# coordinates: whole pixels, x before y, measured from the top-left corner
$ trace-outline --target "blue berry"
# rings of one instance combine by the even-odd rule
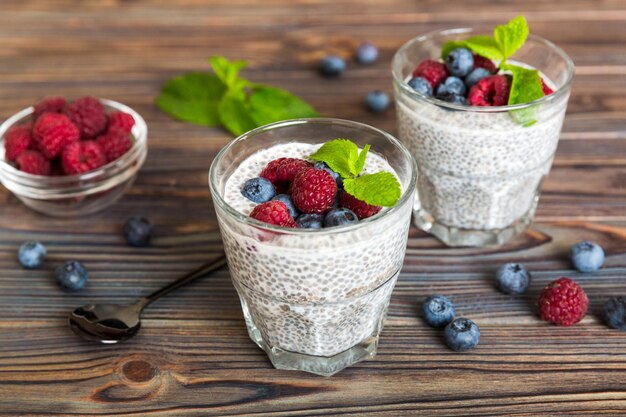
[[[268,179],[261,177],[257,177],[246,180],[241,189],[241,194],[248,199],[256,203],[263,203],[272,199],[276,193],[274,185]]]
[[[465,78],[464,83],[468,89],[470,88],[481,80],[491,75],[491,73],[486,69],[481,67],[477,67],[470,72]]]
[[[437,94],[437,98],[443,101],[448,102],[454,104],[462,105],[466,105],[468,103],[467,102],[466,98],[462,96],[449,93],[443,93],[438,95]]]
[[[609,298],[604,305],[603,310],[604,317],[605,321],[609,327],[623,331],[626,331],[626,298],[621,296],[615,296]]]
[[[131,216],[126,222],[123,229],[123,233],[127,241],[131,246],[140,247],[144,247],[150,244],[152,233],[152,226],[148,220],[140,216]]]
[[[288,194],[278,194],[271,199],[273,200],[282,201],[286,205],[290,215],[295,219],[299,215],[299,211],[298,210],[295,206],[291,198]]]
[[[324,227],[331,227],[344,225],[353,224],[358,222],[358,218],[356,214],[352,211],[346,208],[334,208],[329,211],[326,215],[324,219]]]
[[[47,251],[45,246],[39,242],[33,241],[29,241],[24,243],[19,247],[18,254],[18,259],[21,265],[25,268],[30,269],[34,269],[40,267],[44,260],[47,254]]]
[[[68,261],[63,265],[58,267],[55,271],[56,280],[63,289],[70,291],[76,291],[81,289],[85,286],[88,276],[87,270],[82,263],[75,261]]]
[[[447,325],[444,331],[445,340],[448,347],[458,352],[464,352],[477,346],[480,340],[480,331],[477,325],[471,320],[464,318],[457,318]]]
[[[602,248],[598,244],[587,241],[582,241],[571,247],[570,254],[571,262],[576,269],[582,272],[595,272],[603,266],[605,258],[605,254]]]
[[[320,64],[320,70],[321,74],[327,77],[331,77],[338,76],[345,71],[346,67],[345,61],[340,57],[333,55],[329,55],[322,60]]]
[[[442,295],[435,295],[427,298],[422,305],[422,310],[425,321],[432,327],[440,328],[445,326],[453,320],[455,315],[455,309],[453,303],[446,297]]]
[[[373,44],[368,42],[361,44],[357,49],[357,53],[356,57],[358,62],[365,65],[374,63],[378,57],[378,51],[377,47]]]
[[[303,214],[299,216],[296,220],[297,225],[301,228],[320,229],[323,227],[324,219],[324,215],[316,213],[306,213],[308,214]]]
[[[417,92],[426,96],[432,96],[433,94],[432,86],[430,84],[425,78],[421,77],[415,77],[408,81],[408,85]]]
[[[446,61],[446,67],[451,75],[459,77],[463,77],[467,75],[472,69],[474,65],[474,60],[471,52],[466,48],[456,48],[447,56]]]
[[[448,77],[437,87],[436,94],[438,96],[445,93],[457,95],[464,96],[466,92],[466,87],[463,81],[460,78],[453,76]]]
[[[523,265],[515,263],[508,263],[499,267],[496,273],[496,285],[499,290],[504,293],[517,295],[522,294],[527,290],[530,284],[531,278],[530,274]]]
[[[376,113],[382,112],[388,108],[390,103],[390,99],[387,93],[377,90],[367,93],[366,99],[366,103],[369,110]]]
[[[332,175],[336,182],[339,189],[343,189],[343,179],[340,174],[334,171],[325,163],[321,161],[319,161],[314,164],[314,168],[317,169],[322,169],[326,171]]]

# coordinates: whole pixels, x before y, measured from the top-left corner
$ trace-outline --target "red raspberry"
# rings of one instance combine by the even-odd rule
[[[542,89],[545,96],[552,94],[554,91],[548,86],[547,85],[543,79],[543,78],[541,79]]]
[[[383,207],[370,205],[363,201],[358,199],[344,191],[341,196],[341,203],[342,207],[347,208],[353,211],[357,216],[361,220],[372,216],[378,213]]]
[[[24,151],[31,148],[33,143],[31,134],[32,124],[28,124],[26,125],[14,126],[6,133],[4,142],[5,148],[5,156],[7,160],[13,162]]]
[[[413,72],[413,77],[422,77],[426,79],[431,85],[434,90],[441,82],[448,77],[448,72],[444,64],[440,62],[433,60],[429,59],[421,62]]]
[[[260,176],[269,180],[274,184],[277,193],[282,193],[286,192],[290,184],[298,173],[304,169],[311,167],[311,163],[302,159],[294,158],[287,158],[283,157],[269,162],[261,172]]]
[[[61,113],[65,110],[67,103],[66,99],[62,97],[50,97],[41,101],[34,106],[33,116],[35,120],[44,113],[47,112],[57,113]]]
[[[117,129],[107,131],[107,133],[98,137],[96,141],[101,147],[106,157],[108,162],[114,161],[126,153],[132,147],[132,143],[127,132]]]
[[[288,208],[284,202],[276,200],[271,200],[255,206],[250,215],[250,217],[263,222],[283,227],[296,228],[297,226],[296,222],[290,214]]]
[[[133,116],[127,113],[119,111],[115,111],[108,115],[108,132],[114,129],[121,130],[127,133],[130,133],[135,123]]]
[[[508,77],[501,75],[492,75],[481,80],[471,88],[468,97],[469,105],[478,106],[500,106],[507,105],[510,91],[511,84]]]
[[[40,152],[32,150],[26,150],[21,153],[17,158],[17,164],[20,170],[24,172],[36,175],[50,175],[51,171],[51,167],[50,163]]]
[[[312,168],[308,168],[299,172],[294,179],[291,188],[291,192],[292,200],[297,208],[304,213],[323,213],[332,208],[337,192],[337,185],[332,175],[328,171]]]
[[[539,315],[544,320],[558,325],[567,326],[571,326],[584,318],[589,304],[588,298],[584,291],[576,282],[569,278],[565,277],[561,277],[547,285],[542,291],[539,296],[538,303]]]
[[[474,68],[479,68],[477,67],[483,68],[487,70],[491,73],[493,74],[497,72],[497,69],[494,63],[489,59],[485,57],[481,56],[477,54],[473,54],[474,64]]]
[[[70,121],[68,117],[62,114],[54,113],[45,113],[38,118],[34,125],[32,133],[36,145],[46,158],[52,159],[59,155],[65,146],[79,140],[80,134],[78,128]]]
[[[74,124],[79,128],[82,139],[89,139],[94,138],[104,131],[107,125],[107,118],[103,106],[98,99],[88,96],[76,100],[67,108],[66,113]]]
[[[68,175],[84,173],[100,167],[107,163],[106,157],[100,145],[95,141],[82,141],[80,142],[75,142],[69,145],[64,149],[61,157],[63,170]]]

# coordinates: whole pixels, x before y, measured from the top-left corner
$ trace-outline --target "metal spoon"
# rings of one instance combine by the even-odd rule
[[[156,300],[172,291],[181,287],[192,281],[216,270],[227,264],[223,251],[218,258],[206,264],[147,296],[139,299],[133,304],[129,305],[107,304],[90,304],[75,309],[69,316],[69,324],[73,332],[87,340],[110,344],[117,343],[131,338],[139,331],[141,324],[140,317],[143,309]]]

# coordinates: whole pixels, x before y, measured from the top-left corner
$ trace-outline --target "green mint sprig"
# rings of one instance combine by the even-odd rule
[[[366,158],[371,145],[366,145],[360,153],[357,145],[350,140],[338,138],[324,144],[309,157],[314,160],[323,162],[343,178],[344,191],[370,205],[388,207],[394,206],[398,201],[401,195],[401,187],[397,179],[392,173],[383,171],[372,174],[360,175],[364,167]]]
[[[239,72],[247,66],[246,61],[230,61],[220,56],[213,56],[209,60],[214,73],[196,72],[183,74],[166,81],[156,103],[162,111],[179,120],[205,126],[222,126],[236,136],[259,126],[286,119],[310,117],[318,117],[319,113],[306,102],[287,91],[273,86],[255,83],[239,76]]]

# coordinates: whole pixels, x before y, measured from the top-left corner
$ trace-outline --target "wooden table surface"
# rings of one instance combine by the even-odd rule
[[[136,182],[120,202],[98,215],[68,220],[51,219],[29,211],[0,186],[0,416],[242,416],[359,416],[433,416],[626,415],[626,334],[607,329],[598,318],[598,308],[609,295],[626,293],[626,2],[617,0],[511,1],[308,0],[52,1],[3,0],[0,4],[0,115],[3,119],[46,95],[78,96],[88,94],[122,101],[142,113],[149,126],[149,157]],[[390,60],[394,51],[407,39],[434,29],[503,22],[521,13],[526,15],[533,31],[562,46],[577,64],[576,76],[556,160],[545,186],[533,228],[509,244],[495,249],[448,249],[427,234],[411,228],[405,267],[393,295],[377,358],[356,365],[330,378],[273,369],[263,352],[248,338],[239,304],[227,270],[187,287],[153,305],[145,314],[144,327],[136,339],[117,346],[100,346],[77,339],[66,325],[66,315],[73,307],[92,301],[124,303],[160,286],[212,257],[222,247],[206,179],[208,167],[216,152],[232,138],[224,130],[181,124],[160,113],[153,103],[163,81],[180,72],[208,69],[207,58],[214,53],[251,62],[244,74],[255,81],[275,84],[301,95],[325,115],[362,121],[395,133],[395,111],[373,116],[363,108],[364,95],[375,88],[391,92]],[[457,354],[444,347],[441,333],[424,325],[415,306],[434,291],[450,295],[461,314],[474,319],[482,329],[481,346],[469,353]],[[573,276],[584,286],[591,300],[590,314],[574,328],[558,328],[539,321],[533,307],[538,292],[545,284],[561,275]],[[331,52],[349,57],[359,41],[372,40],[382,49],[378,63],[364,68],[351,62],[340,80],[322,80],[314,69],[319,58]],[[505,261],[523,261],[535,278],[528,295],[517,299],[500,294],[493,287],[493,271]],[[583,238],[599,242],[607,252],[606,268],[593,275],[572,272],[567,260],[568,247]],[[86,290],[74,295],[61,292],[51,276],[52,267],[67,259],[81,260],[91,270]],[[128,248],[119,231],[125,219],[136,212],[145,215],[157,226],[152,248]],[[50,255],[43,270],[25,271],[16,263],[16,247],[29,238],[43,241]]]

